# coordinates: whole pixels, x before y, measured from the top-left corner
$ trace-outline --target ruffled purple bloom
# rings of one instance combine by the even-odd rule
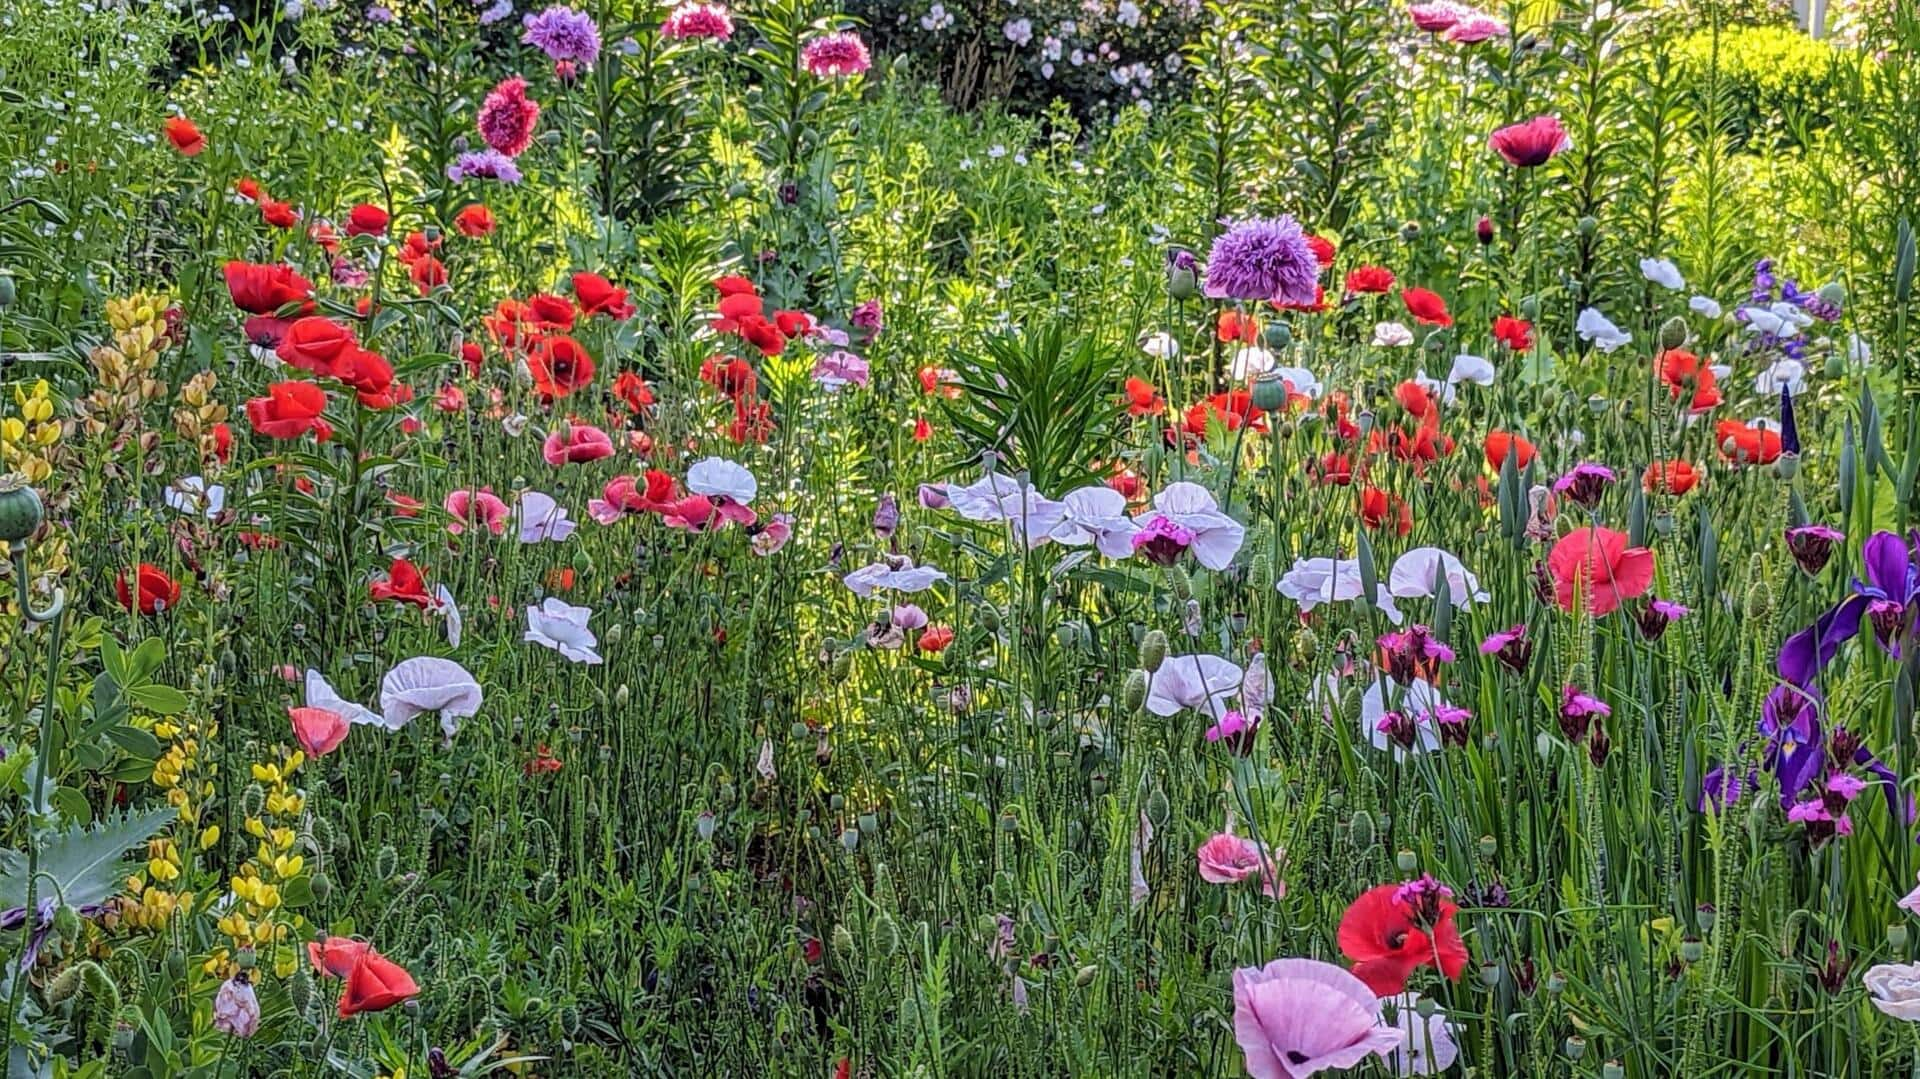
[[[560,5],[555,5],[524,18],[522,42],[539,47],[552,61],[591,64],[601,51],[601,40],[598,28],[591,16]]]
[[[517,184],[522,180],[522,174],[513,159],[495,150],[488,149],[462,153],[447,169],[448,179],[456,183],[468,180],[490,180],[504,184]]]
[[[1320,266],[1303,230],[1290,215],[1272,219],[1254,218],[1234,223],[1214,241],[1206,264],[1204,294],[1210,298],[1311,305],[1316,302]]]
[[[1862,547],[1866,578],[1851,581],[1852,594],[1816,618],[1813,624],[1789,637],[1782,645],[1776,664],[1780,678],[1799,687],[1809,686],[1845,642],[1858,635],[1864,623],[1872,626],[1876,641],[1890,654],[1899,656],[1899,641],[1913,626],[1915,609],[1920,603],[1920,568],[1916,568],[1914,545],[1894,532],[1880,531],[1871,536]]]

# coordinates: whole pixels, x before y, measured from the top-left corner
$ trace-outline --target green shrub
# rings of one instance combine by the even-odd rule
[[[1681,62],[1693,82],[1703,110],[1717,82],[1722,98],[1722,118],[1730,135],[1741,145],[1800,145],[1808,133],[1830,124],[1841,101],[1839,80],[1844,75],[1840,49],[1791,28],[1775,26],[1746,26],[1721,29],[1717,38],[1711,29],[1695,32],[1680,45]]]

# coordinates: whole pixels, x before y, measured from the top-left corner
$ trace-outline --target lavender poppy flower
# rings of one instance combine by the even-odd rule
[[[1213,298],[1311,305],[1316,301],[1320,266],[1302,229],[1290,215],[1272,219],[1254,218],[1234,223],[1214,241],[1206,264],[1204,295]]]
[[[1405,1037],[1400,1029],[1382,1022],[1382,1003],[1361,979],[1333,964],[1298,958],[1274,960],[1263,967],[1240,968],[1233,972],[1235,1038],[1245,1054],[1247,1071],[1255,1079],[1302,1079],[1324,1070],[1352,1068],[1371,1056],[1384,1056],[1400,1047]]]

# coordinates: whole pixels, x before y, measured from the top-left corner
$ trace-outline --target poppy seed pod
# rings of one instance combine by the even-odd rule
[[[1253,407],[1263,412],[1274,412],[1285,407],[1287,403],[1287,386],[1283,377],[1277,372],[1269,371],[1256,378],[1251,389],[1250,400]]]
[[[1666,320],[1661,326],[1659,336],[1660,347],[1667,350],[1678,349],[1685,345],[1689,336],[1689,329],[1685,321],[1677,315]]]
[[[1570,1060],[1577,1061],[1583,1058],[1587,1048],[1585,1040],[1577,1035],[1567,1037],[1563,1044],[1563,1051]]]
[[[1410,849],[1400,849],[1396,855],[1396,864],[1401,873],[1411,873],[1418,865],[1417,855]]]
[[[1146,632],[1141,641],[1138,655],[1140,667],[1147,672],[1156,671],[1164,661],[1168,653],[1168,638],[1164,632],[1156,629]]]
[[[16,284],[11,276],[0,275],[0,308],[10,307],[16,302],[17,296]]]
[[[1617,1061],[1608,1061],[1601,1069],[1602,1079],[1624,1079],[1625,1073],[1623,1066]]]
[[[1123,711],[1128,714],[1138,713],[1144,704],[1148,688],[1148,676],[1146,671],[1137,669],[1129,672],[1123,684],[1121,699]]]
[[[1891,924],[1887,927],[1885,938],[1889,948],[1897,952],[1904,950],[1907,946],[1908,940],[1908,928],[1903,924]]]
[[[0,477],[0,543],[19,543],[33,535],[45,519],[44,505],[38,493],[29,485],[25,476],[18,473],[10,473]]]
[[[1372,816],[1366,810],[1359,810],[1350,821],[1350,837],[1355,848],[1366,849],[1374,844],[1377,834]]]
[[[1149,821],[1157,828],[1164,826],[1170,812],[1170,806],[1168,798],[1162,789],[1156,787],[1149,793],[1146,803],[1145,811]]]

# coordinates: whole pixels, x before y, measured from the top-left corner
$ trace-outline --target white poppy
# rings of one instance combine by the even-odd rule
[[[1410,991],[1389,1000],[1397,1006],[1392,1025],[1401,1030],[1403,1041],[1387,1055],[1397,1075],[1407,1079],[1417,1076],[1437,1075],[1446,1072],[1458,1058],[1459,1051],[1446,1013],[1436,1008],[1431,1015],[1422,1016],[1419,1010],[1421,995]]]
[[[1400,598],[1430,597],[1436,594],[1442,582],[1446,582],[1451,602],[1456,606],[1463,607],[1475,602],[1486,602],[1491,598],[1480,586],[1477,578],[1456,556],[1438,547],[1427,546],[1411,549],[1399,557],[1390,570],[1387,589],[1393,596]]]
[[[1424,389],[1443,406],[1450,407],[1456,402],[1458,394],[1456,386],[1450,382],[1444,382],[1427,375],[1424,368],[1418,368],[1411,380],[1417,385]]]
[[[1251,715],[1263,715],[1273,696],[1273,681],[1263,653],[1255,653],[1250,658],[1241,682],[1239,693],[1242,711]]]
[[[216,484],[209,485],[201,475],[191,475],[176,480],[166,488],[163,494],[166,504],[180,514],[210,518],[217,516],[224,508],[226,490],[222,485]]]
[[[1594,308],[1588,307],[1581,311],[1576,322],[1576,331],[1581,338],[1591,343],[1602,352],[1611,352],[1630,343],[1632,335],[1622,330]]]
[[[1781,316],[1780,312],[1770,307],[1748,306],[1740,309],[1740,314],[1744,317],[1749,332],[1781,338],[1789,338],[1797,335],[1799,331],[1798,325]]]
[[[1320,557],[1298,559],[1277,584],[1277,589],[1307,612],[1322,604],[1337,602],[1350,602],[1362,596],[1362,581],[1358,559],[1342,560]],[[1375,604],[1394,625],[1400,624],[1404,617],[1393,604],[1393,597],[1385,585],[1376,583]]]
[[[389,671],[382,681],[381,696],[382,725],[396,732],[421,713],[438,712],[444,734],[450,740],[458,730],[458,719],[477,715],[482,703],[482,689],[470,673],[455,661],[433,657],[417,657],[404,661]]]
[[[1400,322],[1389,321],[1376,324],[1372,341],[1374,347],[1404,347],[1414,344],[1414,336],[1411,330]]]
[[[1201,566],[1217,571],[1226,569],[1244,541],[1245,529],[1240,523],[1221,512],[1213,496],[1203,487],[1192,482],[1180,481],[1168,485],[1155,495],[1153,501],[1154,510],[1135,516],[1135,522],[1140,523],[1160,515],[1194,535],[1190,549]]]
[[[1015,477],[994,472],[974,483],[964,486],[946,485],[945,492],[949,507],[966,519],[979,522],[997,522],[1005,520],[1006,500],[1019,497],[1022,486]]]
[[[750,505],[757,493],[757,481],[750,471],[738,464],[719,457],[709,457],[693,464],[687,472],[686,490],[700,495],[725,497],[740,505]]]
[[[577,524],[568,519],[568,511],[550,496],[542,492],[529,490],[522,493],[517,500],[517,524],[520,543],[527,544],[549,541],[564,541],[574,533]]]
[[[1806,367],[1802,362],[1789,358],[1781,358],[1762,371],[1755,379],[1755,393],[1775,397],[1784,390],[1789,396],[1798,397],[1805,388]]]
[[[1127,504],[1125,497],[1107,485],[1090,485],[1068,493],[1061,501],[1062,513],[1049,534],[1054,541],[1069,546],[1095,545],[1103,556],[1114,559],[1126,559],[1133,555],[1132,538],[1139,528],[1126,514]]]
[[[1469,382],[1479,385],[1491,385],[1495,381],[1496,369],[1492,362],[1483,357],[1465,353],[1461,353],[1455,357],[1452,367],[1447,377],[1447,382],[1451,384]]]
[[[1695,313],[1710,320],[1719,319],[1723,313],[1723,308],[1717,300],[1704,295],[1695,295],[1689,299],[1689,308]]]
[[[1246,380],[1271,370],[1275,362],[1273,354],[1266,349],[1258,346],[1245,346],[1236,351],[1232,358],[1230,367],[1231,375],[1235,380]]]
[[[1673,262],[1665,259],[1644,258],[1638,261],[1640,269],[1644,277],[1648,280],[1670,290],[1677,291],[1686,289],[1686,282]]]
[[[1044,498],[1031,486],[1023,488],[1019,496],[1003,500],[1002,505],[1006,521],[1016,536],[1031,550],[1050,542],[1052,533],[1061,523],[1066,513],[1065,504]]]
[[[1146,708],[1156,715],[1169,718],[1188,708],[1204,710],[1218,720],[1227,712],[1226,701],[1240,689],[1244,673],[1239,666],[1221,657],[1207,654],[1166,656],[1157,669],[1151,673]]]
[[[1322,384],[1315,374],[1305,368],[1281,365],[1270,368],[1270,372],[1277,375],[1291,387],[1292,392],[1312,399],[1318,399],[1324,390]]]
[[[1162,332],[1154,332],[1143,336],[1139,342],[1142,350],[1150,357],[1164,360],[1176,358],[1180,353],[1178,342],[1169,334]]]
[[[382,716],[363,706],[342,698],[318,670],[310,669],[305,672],[305,707],[322,709],[336,713],[347,719],[350,724],[387,726]]]
[[[897,567],[888,561],[881,561],[854,570],[845,575],[842,582],[860,598],[869,598],[878,590],[889,590],[907,593],[916,593],[930,588],[937,583],[948,579],[944,571],[928,566],[913,566],[910,561],[903,558],[898,561],[904,564]]]
[[[436,585],[434,612],[444,618],[446,638],[450,647],[458,648],[462,641],[464,625],[463,617],[449,588],[444,584]]]
[[[592,613],[588,607],[571,605],[556,597],[547,597],[539,607],[530,606],[526,608],[528,627],[522,639],[553,649],[572,661],[589,664],[601,664],[602,658],[595,650],[597,641],[587,623]]]

